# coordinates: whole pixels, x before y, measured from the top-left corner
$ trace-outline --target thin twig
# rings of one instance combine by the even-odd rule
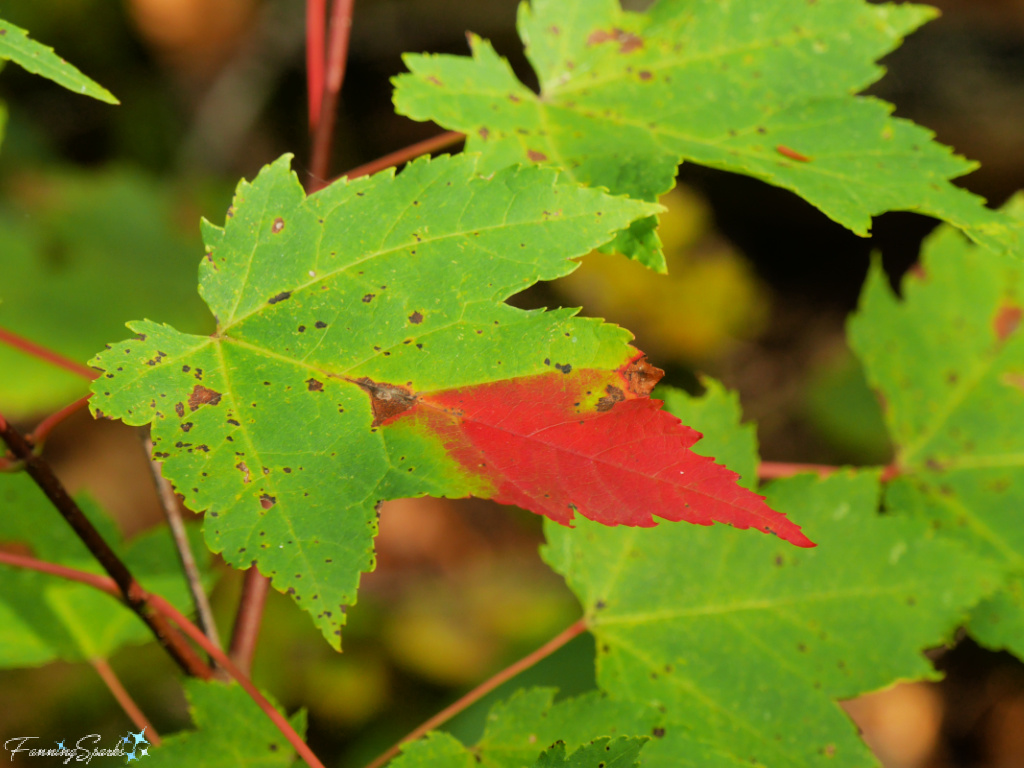
[[[568,628],[536,650],[498,673],[420,725],[368,764],[365,768],[380,768],[399,753],[403,744],[417,739],[465,709],[499,686],[553,653],[587,630],[586,617],[578,620]]]
[[[759,480],[767,480],[784,478],[803,473],[815,473],[822,477],[825,477],[841,470],[839,466],[802,463],[772,462],[761,462],[758,471]],[[894,464],[883,466],[879,481],[883,483],[889,482],[899,476],[901,470]]]
[[[153,611],[149,604],[151,596],[136,580],[129,570],[98,532],[60,482],[47,462],[34,452],[23,436],[0,415],[0,436],[17,459],[23,462],[25,470],[35,482],[118,586],[125,601],[150,628],[157,639],[187,674],[208,679],[213,672],[164,618]]]
[[[0,327],[0,341],[27,354],[73,373],[89,380],[95,379],[99,375],[98,372],[84,365],[69,359],[60,354],[27,339],[4,328]]]
[[[170,482],[161,474],[161,464],[152,459],[153,445],[151,437],[140,432],[144,445],[148,463],[179,558],[190,592],[196,612],[197,623],[212,643],[221,648],[221,644],[211,608],[202,582],[202,578],[193,555],[177,498]]]
[[[245,674],[241,672],[220,649],[212,645],[203,632],[160,595],[149,595],[152,608],[163,617],[167,618],[212,656],[234,678],[266,714],[311,768],[325,768],[288,722],[259,691]],[[0,551],[0,563],[36,571],[87,584],[118,598],[122,596],[117,584],[110,578],[35,559],[31,557]]]
[[[768,480],[788,477],[802,473],[816,473],[823,477],[841,470],[837,466],[801,463],[771,462],[760,462],[758,476],[762,480]]]
[[[96,657],[89,660],[89,661],[128,717],[140,731],[146,731],[147,739],[155,746],[161,746],[162,740],[157,732],[122,684],[107,661],[102,658]]]
[[[325,60],[325,36],[326,0],[307,0],[306,11],[306,51],[307,97],[309,109],[309,127],[311,136],[315,135],[321,111],[323,92]]]
[[[271,579],[260,574],[254,564],[245,573],[242,591],[236,616],[229,653],[234,662],[249,675],[261,624],[264,606]]]
[[[312,192],[324,187],[330,171],[330,159],[338,100],[345,73],[354,0],[334,0],[332,7],[327,58],[322,100],[314,134],[311,167],[312,178],[310,186]]]
[[[68,417],[87,406],[91,393],[78,399],[42,420],[26,438],[37,451],[44,443],[50,432]]]
[[[405,163],[422,155],[452,146],[464,140],[465,134],[455,131],[447,131],[386,155],[373,161],[357,167],[343,174],[332,181],[344,178],[351,180],[378,172],[385,169]]]

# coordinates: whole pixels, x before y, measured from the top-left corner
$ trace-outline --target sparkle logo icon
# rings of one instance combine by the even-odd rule
[[[148,756],[148,747],[150,743],[145,737],[145,727],[142,731],[135,733],[130,732],[121,739],[121,743],[126,754],[127,762],[137,761],[143,757]]]

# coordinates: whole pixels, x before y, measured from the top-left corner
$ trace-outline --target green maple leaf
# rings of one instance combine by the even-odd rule
[[[461,470],[439,439],[414,428],[377,429],[391,392],[406,385],[421,393],[551,372],[550,360],[564,361],[564,368],[615,370],[633,353],[626,330],[574,316],[575,310],[521,311],[502,302],[537,281],[567,274],[579,257],[655,207],[560,181],[556,171],[536,167],[508,168],[485,180],[476,176],[474,156],[412,162],[398,177],[391,172],[331,186],[307,199],[284,158],[263,170],[252,184],[240,184],[225,227],[204,226],[207,254],[201,269],[200,292],[218,321],[213,336],[192,336],[150,321],[129,324],[140,338],[114,345],[91,363],[105,372],[93,385],[92,409],[135,425],[153,421],[154,452],[190,508],[207,511],[204,529],[208,545],[236,567],[256,566],[308,610],[329,641],[339,647],[344,607],[354,602],[360,572],[371,568],[377,501],[426,494],[462,496],[483,490],[480,479]],[[383,392],[365,381],[389,383]]]
[[[0,667],[34,666],[58,659],[77,661],[108,657],[120,646],[152,641],[152,632],[132,611],[116,599],[89,586],[36,572],[0,566]],[[36,558],[95,573],[103,573],[91,554],[26,474],[0,474],[0,543],[28,547]],[[111,519],[91,500],[82,498],[79,504],[97,529],[114,548],[144,587],[165,597],[186,613],[191,600],[174,546],[166,529],[156,529],[124,544]],[[194,546],[203,547],[196,528],[192,527]]]
[[[110,104],[120,103],[111,93],[60,57],[50,48],[31,39],[26,31],[0,18],[0,61],[10,60],[32,73],[46,78],[74,92],[83,94]]]
[[[869,4],[860,0],[695,1],[663,0],[643,14],[622,11],[617,0],[537,0],[520,6],[519,31],[540,84],[539,94],[524,86],[487,42],[471,36],[472,58],[443,55],[407,55],[404,60],[412,73],[396,77],[395,106],[400,113],[467,133],[467,150],[482,153],[484,171],[527,160],[564,167],[577,180],[650,201],[672,188],[679,163],[684,160],[755,177],[797,193],[843,226],[866,236],[873,216],[889,210],[911,210],[945,219],[987,244],[1016,243],[1018,235],[979,198],[948,183],[976,167],[933,141],[931,132],[890,115],[893,107],[877,99],[853,95],[879,78],[884,70],[874,62],[899,45],[902,37],[936,14],[933,9],[911,5]],[[665,270],[652,219],[638,222],[613,242],[613,247],[657,269]]]
[[[1024,435],[1020,428],[1020,414],[1024,412],[1024,333],[1020,328],[1024,310],[1024,270],[1018,261],[970,243],[956,232],[944,227],[927,240],[919,264],[902,282],[902,302],[894,295],[878,263],[871,269],[858,312],[849,324],[850,343],[863,362],[869,381],[882,397],[885,420],[895,447],[896,479],[887,486],[886,503],[891,510],[912,513],[1006,569],[1006,589],[981,606],[971,620],[971,631],[983,642],[1024,655],[1024,539],[1019,512],[1024,502]],[[1008,206],[1013,216],[1024,219],[1024,197]]]
[[[233,768],[237,767],[274,768],[293,765],[295,758],[294,750],[278,729],[240,686],[186,678],[184,685],[195,730],[178,733],[165,738],[161,747],[150,747],[144,763],[152,768],[190,766],[197,768]],[[306,723],[305,712],[299,711],[289,721],[300,735],[304,734]]]
[[[651,738],[659,738],[664,734],[659,725],[663,717],[656,711],[628,700],[614,700],[606,694],[595,692],[554,703],[555,689],[534,688],[516,693],[507,700],[494,705],[488,715],[484,734],[471,749],[444,732],[432,732],[423,739],[404,746],[402,756],[393,763],[394,768],[426,768],[434,766],[479,765],[489,768],[519,768],[523,766],[574,765],[633,765],[641,748]]]
[[[935,534],[923,520],[877,515],[880,487],[876,472],[838,474],[822,480],[805,475],[773,483],[766,489],[772,507],[797,516],[820,545],[814,550],[797,550],[766,537],[751,537],[727,530],[705,540],[708,530],[667,526],[657,529],[609,529],[582,520],[574,530],[546,524],[545,560],[564,575],[583,605],[588,624],[596,639],[598,684],[612,698],[660,708],[662,734],[644,747],[644,765],[665,766],[863,766],[873,760],[836,702],[905,679],[936,677],[921,650],[946,642],[974,604],[997,587],[1001,573],[996,566]],[[729,442],[737,430],[738,412],[727,420],[721,393],[714,390],[686,414],[695,427],[708,431],[707,451]]]

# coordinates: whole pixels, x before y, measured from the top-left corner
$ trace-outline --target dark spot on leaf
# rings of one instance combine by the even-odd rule
[[[640,397],[647,397],[658,382],[664,375],[664,371],[649,364],[645,355],[641,354],[621,369],[621,374],[626,383],[627,390]]]
[[[277,498],[265,493],[260,496],[260,503],[263,509],[269,509],[276,504],[276,499]]]
[[[652,735],[656,738],[663,738],[665,735],[665,729],[662,727],[655,727],[652,731]]]
[[[187,422],[180,425],[182,430],[182,431],[187,432],[193,427],[193,423],[189,422]]]
[[[365,303],[369,303],[375,298],[375,294],[369,293],[362,297],[362,301]]]
[[[323,321],[316,321],[315,326],[315,327],[319,329],[323,329],[327,327],[327,323]]]
[[[191,411],[197,410],[200,406],[205,404],[216,405],[220,402],[222,395],[218,392],[200,385],[196,385],[188,399],[188,404]]]
[[[275,304],[281,301],[288,299],[291,295],[291,291],[286,291],[278,294],[270,298],[269,301],[270,304]]]
[[[548,160],[547,155],[541,152],[530,149],[527,153],[529,159],[534,162],[542,162]]]
[[[625,54],[643,47],[643,42],[641,38],[636,35],[614,27],[612,30],[597,30],[591,33],[587,39],[587,45],[590,46],[612,41],[619,43],[619,54]]]
[[[478,134],[483,140],[487,140],[489,134],[489,130],[485,127],[483,127],[478,130]]]
[[[278,233],[284,229],[285,223],[282,217],[277,217],[274,221],[271,229],[272,233]]]
[[[567,364],[561,364],[555,363],[553,366],[564,374],[568,374],[571,372],[572,368],[571,364],[565,363]]]
[[[596,408],[598,412],[606,412],[612,409],[615,404],[625,399],[625,395],[621,389],[608,384],[605,389],[606,395],[600,398],[597,403]]]
[[[175,411],[179,418],[184,416],[184,407],[183,403],[179,402],[174,405]]]
[[[306,382],[309,391],[314,391],[318,392],[323,391],[323,383],[318,380],[314,378],[309,378]]]
[[[306,330],[306,326],[302,325],[300,325],[297,330],[298,330],[299,333],[304,333]]]
[[[355,380],[349,379],[369,394],[374,418],[371,426],[375,427],[413,407],[417,401],[417,397],[407,389],[393,384],[374,382],[366,376]]]
[[[423,315],[418,311],[414,311],[408,318],[410,323],[414,324],[418,324],[422,323],[423,319]]]

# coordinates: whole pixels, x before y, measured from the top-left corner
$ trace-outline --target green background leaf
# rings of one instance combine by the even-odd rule
[[[119,104],[118,100],[107,90],[83,74],[76,68],[57,55],[52,49],[29,38],[26,31],[0,18],[0,60],[11,60],[28,71],[51,80],[72,91],[112,104]]]
[[[182,732],[166,737],[160,747],[151,748],[144,762],[153,768],[191,766],[198,768],[225,768],[239,766],[259,766],[266,768],[292,765],[295,759],[294,750],[282,734],[244,690],[238,685],[187,679],[184,683],[195,730]],[[290,723],[302,737],[305,733],[306,723],[305,713],[300,711],[290,718]]]
[[[971,244],[954,231],[944,227],[926,241],[920,265],[901,282],[902,301],[895,296],[878,264],[871,270],[858,312],[849,325],[851,344],[863,362],[869,380],[882,396],[886,423],[896,448],[894,464],[899,476],[886,487],[886,508],[928,521],[940,533],[962,543],[1006,569],[1007,589],[980,608],[970,623],[973,634],[984,643],[1023,655],[1024,601],[1020,600],[1024,573],[1024,531],[1020,524],[1020,511],[1024,505],[1024,436],[1014,415],[1024,412],[1024,335],[1020,327],[1024,309],[1024,270],[1019,261]],[[1011,214],[1024,217],[1024,199],[1010,205]]]
[[[80,662],[94,657],[106,658],[123,645],[153,641],[152,632],[131,610],[112,597],[89,586],[32,571],[0,566],[0,667],[36,666],[58,659]],[[0,543],[27,545],[35,557],[93,573],[104,572],[69,526],[25,473],[0,474]],[[185,613],[190,612],[190,597],[170,535],[165,528],[157,528],[124,544],[112,520],[94,503],[84,497],[78,500],[85,513],[145,588],[164,597]],[[189,528],[197,561],[205,572],[209,560],[201,556],[203,548],[195,525]]]
[[[520,7],[519,31],[540,83],[539,95],[522,84],[487,42],[471,36],[472,58],[443,55],[406,55],[410,74],[396,77],[395,106],[400,113],[467,133],[467,151],[482,152],[484,170],[532,160],[566,169],[577,180],[650,201],[672,188],[678,164],[684,160],[755,177],[797,193],[845,227],[866,236],[873,216],[889,210],[913,210],[950,221],[978,240],[1000,248],[1017,242],[1016,230],[975,196],[948,182],[975,167],[933,141],[931,132],[890,115],[891,106],[874,98],[852,96],[882,76],[876,60],[898,46],[903,37],[935,14],[925,6],[872,4],[857,0],[808,3],[802,0],[659,2],[646,15],[621,11],[617,0],[536,0]],[[613,247],[657,269],[665,268],[651,220],[615,240]]]

